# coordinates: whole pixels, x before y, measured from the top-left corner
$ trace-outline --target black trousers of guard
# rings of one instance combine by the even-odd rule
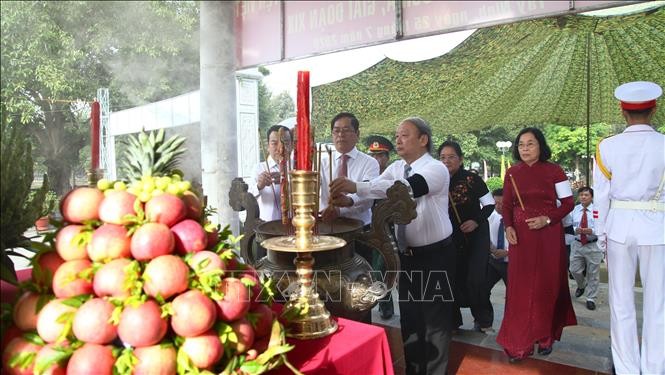
[[[507,290],[508,279],[507,276],[507,271],[508,263],[503,261],[503,259],[495,259],[490,257],[488,265],[487,274],[487,288],[491,296],[491,291],[496,284],[499,280],[503,280]],[[488,299],[486,308],[490,313],[492,320],[488,326],[492,326],[493,322],[494,312],[493,307],[489,299]]]
[[[492,321],[492,312],[486,309],[489,302],[489,291],[487,287],[487,266],[489,259],[489,227],[487,221],[479,224],[478,228],[474,231],[465,235],[461,231],[456,231],[453,236],[457,250],[457,264],[455,299],[456,306],[454,316],[456,327],[463,325],[462,315],[460,311],[460,307],[470,307],[475,324],[482,328],[491,327]]]
[[[441,375],[446,373],[449,356],[449,349],[451,338],[453,305],[452,284],[455,277],[455,248],[450,238],[423,247],[411,248],[413,255],[400,254],[401,268],[399,283],[399,302],[401,329],[404,347],[406,374],[432,374]]]

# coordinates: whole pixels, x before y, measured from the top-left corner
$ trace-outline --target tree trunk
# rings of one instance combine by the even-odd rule
[[[78,131],[76,122],[69,105],[60,106],[49,104],[42,105],[44,112],[44,126],[35,125],[34,134],[38,144],[34,149],[44,157],[50,184],[50,189],[55,191],[60,197],[72,188],[70,181],[73,168],[79,161],[78,153],[85,144],[85,135]]]

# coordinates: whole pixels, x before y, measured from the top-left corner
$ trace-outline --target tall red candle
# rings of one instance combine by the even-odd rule
[[[306,170],[310,171],[312,167],[311,152],[310,148],[311,142],[311,133],[309,115],[310,96],[309,98],[310,88],[309,71],[298,71],[297,102],[297,133],[296,156],[296,168],[299,170]]]
[[[97,101],[93,101],[91,108],[91,169],[94,170],[99,169],[99,158],[100,154],[99,150],[100,144],[100,103]]]

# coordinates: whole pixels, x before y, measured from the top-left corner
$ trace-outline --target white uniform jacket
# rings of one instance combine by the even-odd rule
[[[612,201],[645,202],[656,200],[661,207],[665,204],[665,192],[661,192],[656,198],[665,170],[665,135],[657,132],[650,126],[641,124],[627,127],[624,132],[604,139],[597,146],[594,168],[594,203],[597,213],[595,223],[595,231],[601,238],[600,243],[604,242],[603,235],[615,242],[625,243],[628,236],[634,237],[638,246],[665,244],[665,211],[653,209],[634,209],[611,207]]]

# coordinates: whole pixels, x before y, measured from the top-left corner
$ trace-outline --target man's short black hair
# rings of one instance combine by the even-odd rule
[[[503,196],[503,188],[498,188],[492,191],[492,196]]]
[[[584,192],[589,192],[593,198],[594,195],[594,192],[592,188],[587,186],[582,186],[584,187],[580,187],[577,192],[579,193],[577,194]]]
[[[268,129],[266,133],[267,140],[269,143],[269,138],[271,133],[274,132],[278,132],[279,134],[280,129],[283,129],[288,132],[288,133],[290,137],[291,141],[293,141],[293,136],[291,131],[292,130],[287,127],[282,125],[273,125]]]
[[[518,161],[522,161],[522,160],[519,154],[519,140],[522,135],[528,133],[532,133],[538,142],[540,150],[539,160],[543,162],[549,160],[551,157],[551,150],[547,143],[544,135],[540,129],[533,127],[528,127],[521,130],[515,139],[515,141],[513,144],[513,156],[514,160]]]
[[[340,112],[333,118],[330,125],[332,130],[334,126],[335,122],[336,122],[340,119],[345,118],[349,118],[351,123],[351,124],[357,133],[359,130],[359,122],[355,115],[351,113],[347,112]]]

